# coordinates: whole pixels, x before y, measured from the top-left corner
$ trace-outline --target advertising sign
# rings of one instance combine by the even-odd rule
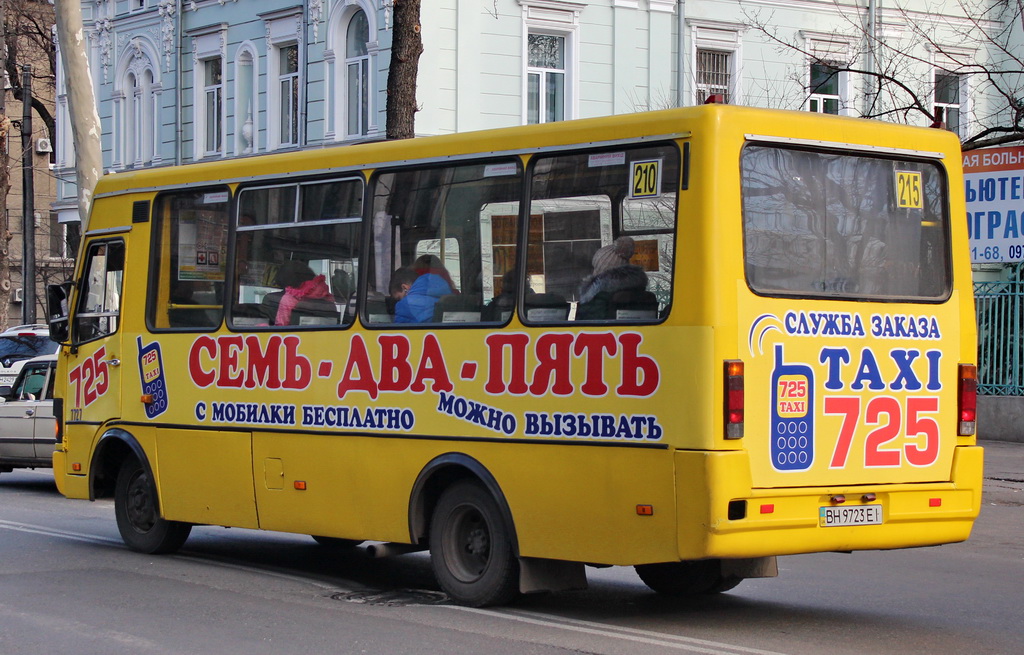
[[[1024,146],[981,149],[964,153],[965,191],[972,263],[1007,263],[1024,261],[1024,177]]]

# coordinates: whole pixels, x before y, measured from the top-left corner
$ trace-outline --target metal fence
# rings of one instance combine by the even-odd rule
[[[975,283],[975,294],[978,336],[978,390],[980,394],[1000,396],[1024,396],[1024,319],[1024,281],[1008,281]]]

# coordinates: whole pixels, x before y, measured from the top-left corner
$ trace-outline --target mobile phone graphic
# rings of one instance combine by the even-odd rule
[[[788,471],[807,470],[813,464],[814,381],[812,368],[802,364],[784,364],[783,359],[783,346],[775,344],[775,363],[772,375],[771,445],[771,460],[775,470]]]
[[[143,346],[142,338],[138,337],[139,354],[138,359],[143,395],[152,395],[152,401],[145,404],[145,410],[147,418],[153,419],[166,411],[168,404],[168,397],[161,352],[159,343],[155,342]]]

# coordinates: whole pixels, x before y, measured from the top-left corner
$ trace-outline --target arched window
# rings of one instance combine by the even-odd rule
[[[118,88],[114,95],[116,107],[115,111],[116,131],[119,141],[115,151],[114,166],[137,167],[149,165],[159,160],[157,146],[160,85],[155,68],[146,48],[138,42],[133,42],[119,65]]]
[[[346,67],[346,137],[365,135],[368,131],[370,94],[369,86],[370,66],[370,58],[367,47],[369,40],[369,26],[365,12],[360,9],[353,14],[348,24],[345,41]]]

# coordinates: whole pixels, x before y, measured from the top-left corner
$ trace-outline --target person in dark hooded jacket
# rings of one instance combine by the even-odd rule
[[[607,306],[613,294],[622,291],[632,291],[641,292],[646,289],[648,280],[647,275],[641,267],[629,263],[635,251],[635,244],[632,238],[622,235],[612,243],[597,250],[592,259],[593,273],[583,281],[580,291],[577,318],[584,319],[605,318]]]

